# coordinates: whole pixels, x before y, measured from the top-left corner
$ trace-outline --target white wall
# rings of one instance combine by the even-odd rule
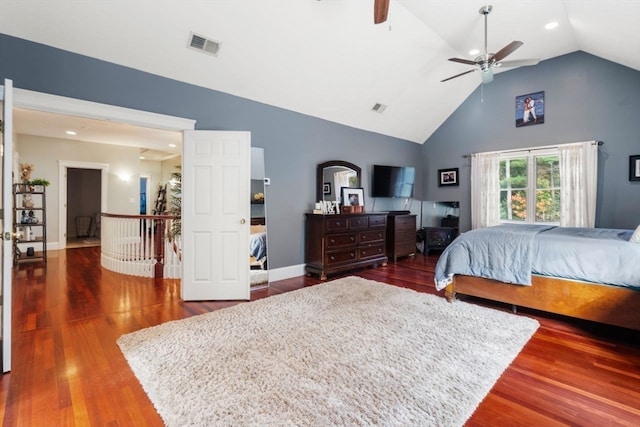
[[[58,222],[60,185],[58,177],[59,161],[68,161],[109,164],[109,168],[107,200],[107,212],[112,213],[137,215],[139,208],[139,181],[141,166],[141,161],[139,157],[139,148],[75,141],[65,139],[27,135],[18,135],[15,141],[17,151],[21,163],[30,163],[34,165],[34,171],[31,178],[46,178],[52,183],[47,189],[47,235],[51,246],[56,247],[59,231]],[[123,182],[120,175],[129,175],[129,181]]]

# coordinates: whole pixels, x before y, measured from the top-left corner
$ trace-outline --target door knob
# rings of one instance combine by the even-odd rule
[[[240,221],[241,224],[245,224],[246,222],[246,221],[243,217]]]

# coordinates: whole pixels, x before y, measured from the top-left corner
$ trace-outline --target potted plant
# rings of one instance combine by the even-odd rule
[[[46,179],[42,178],[35,178],[28,181],[28,185],[30,186],[30,191],[35,191],[35,186],[41,186],[45,187],[50,185],[50,181]]]

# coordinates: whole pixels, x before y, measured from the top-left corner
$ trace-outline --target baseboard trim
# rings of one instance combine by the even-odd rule
[[[279,268],[273,269],[269,269],[269,280],[270,282],[287,279],[295,277],[304,276],[305,274],[305,264],[296,265]]]

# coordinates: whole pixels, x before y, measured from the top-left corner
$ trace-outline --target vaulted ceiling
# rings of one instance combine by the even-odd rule
[[[452,57],[474,60],[471,49],[484,50],[484,18],[478,11],[485,3],[469,0],[391,0],[387,22],[377,25],[373,23],[373,0],[162,0],[92,1],[62,0],[43,2],[3,0],[0,16],[0,29],[3,33],[167,77],[343,124],[422,144],[481,82],[479,74],[474,72],[446,82],[440,81],[474,67],[446,60]],[[580,50],[640,71],[640,0],[493,0],[493,10],[488,17],[488,51],[494,53],[515,39],[525,43],[507,59],[539,58],[543,60]],[[187,47],[193,33],[220,43],[217,55],[210,55]],[[557,28],[548,31],[543,26],[552,21],[558,22]],[[387,106],[382,113],[371,110],[378,103]]]

